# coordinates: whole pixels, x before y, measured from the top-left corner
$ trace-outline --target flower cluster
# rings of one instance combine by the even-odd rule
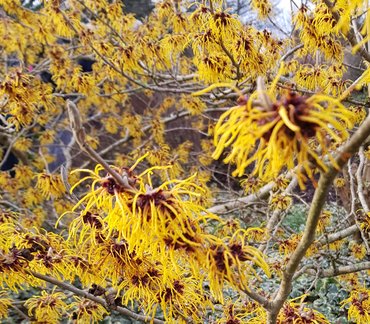
[[[349,305],[348,314],[348,319],[353,321],[357,323],[365,323],[370,321],[370,315],[369,311],[370,307],[370,298],[369,291],[364,288],[354,289],[350,294],[350,297],[342,301],[343,306]]]
[[[199,310],[210,306],[210,299],[212,295],[223,302],[223,291],[228,285],[237,290],[248,289],[249,277],[265,274],[269,275],[269,269],[260,251],[247,243],[250,230],[238,230],[233,235],[221,238],[211,232],[213,226],[223,226],[223,222],[215,215],[209,213],[201,204],[203,190],[196,182],[196,175],[184,180],[171,180],[161,183],[160,173],[167,172],[168,167],[153,167],[145,170],[139,174],[136,173],[137,165],[148,155],[144,155],[130,168],[114,168],[122,178],[121,184],[110,175],[100,175],[104,172],[99,164],[94,171],[80,170],[75,171],[90,173],[71,188],[75,190],[86,180],[92,180],[90,191],[82,197],[73,209],[72,214],[80,210],[79,215],[70,222],[70,242],[81,250],[81,257],[86,260],[84,273],[80,273],[84,283],[92,274],[95,283],[105,287],[107,278],[117,291],[117,296],[122,295],[122,304],[127,305],[136,299],[147,314],[154,314],[159,305],[164,312],[167,320],[183,316],[199,320]],[[210,291],[206,292],[202,286],[209,281]],[[262,270],[256,271],[255,266]]]

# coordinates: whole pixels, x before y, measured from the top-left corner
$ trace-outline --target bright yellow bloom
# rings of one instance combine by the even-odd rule
[[[360,288],[352,291],[351,290],[350,297],[346,299],[341,302],[343,306],[349,305],[348,314],[348,319],[355,322],[359,324],[366,323],[370,323],[370,292],[364,288]]]
[[[255,177],[249,177],[241,181],[241,185],[244,189],[246,194],[250,194],[255,193],[263,186],[263,183],[259,178]]]
[[[202,315],[206,310],[207,307],[211,307],[211,302],[203,292],[198,279],[185,274],[183,274],[181,279],[177,278],[173,280],[168,280],[164,287],[157,294],[158,301],[165,315],[166,321],[172,322],[174,318],[182,318],[187,319],[192,318],[193,322],[197,323],[202,322]]]
[[[37,183],[36,187],[40,190],[43,196],[48,199],[51,197],[57,197],[55,198],[62,196],[65,192],[65,187],[59,175],[54,175],[45,173],[41,173],[37,175]]]
[[[223,302],[223,296],[222,291],[226,280],[234,289],[248,289],[248,279],[252,276],[258,277],[256,272],[249,261],[250,261],[259,267],[269,276],[270,272],[268,265],[264,260],[260,251],[252,246],[247,245],[248,235],[248,230],[239,229],[230,237],[226,237],[222,240],[217,241],[210,245],[207,251],[207,263],[208,275],[211,291],[220,302]]]
[[[30,166],[17,164],[14,168],[15,172],[15,178],[21,185],[25,187],[29,186],[31,182],[33,177],[33,173],[31,168]]]
[[[349,109],[354,112],[354,121],[353,119],[354,124],[358,125],[362,123],[366,117],[367,115],[366,109],[364,107],[358,106],[350,106]]]
[[[16,291],[18,287],[28,282],[27,281],[27,276],[25,271],[28,266],[28,261],[23,255],[21,250],[14,247],[6,252],[0,249],[0,267],[1,271],[0,274],[0,278],[3,288],[4,284],[11,289]]]
[[[301,235],[299,234],[293,234],[292,236],[287,239],[279,241],[278,247],[279,251],[282,255],[287,256],[293,252],[296,248],[301,238]]]
[[[357,259],[362,260],[366,256],[367,252],[365,247],[363,244],[359,244],[355,242],[351,242],[349,247],[352,255]]]
[[[333,159],[328,151],[327,136],[336,143],[342,143],[349,135],[348,129],[353,126],[349,119],[353,114],[337,100],[324,95],[317,94],[307,98],[291,92],[274,102],[270,99],[266,99],[268,95],[257,92],[251,96],[246,105],[233,107],[222,115],[215,128],[214,142],[216,147],[213,157],[218,160],[225,148],[232,147],[230,151],[224,160],[225,163],[237,164],[233,176],[242,176],[249,166],[255,165],[251,175],[260,177],[264,181],[270,181],[277,177],[281,171],[292,169],[299,165],[297,172],[300,186],[304,189],[304,181],[306,177],[313,178],[312,163],[323,170],[327,170],[327,166],[320,156],[329,153],[329,159]],[[319,145],[321,152],[317,149]]]
[[[284,195],[280,195],[274,195],[271,200],[269,204],[271,209],[276,210],[280,210],[285,211],[291,206],[292,202],[292,198],[290,196]]]
[[[54,140],[55,136],[55,131],[50,129],[42,133],[42,135],[40,137],[40,144],[43,145],[52,144]]]
[[[227,324],[231,323],[234,324],[245,323],[243,322],[243,318],[246,314],[247,313],[244,309],[243,311],[243,306],[237,301],[235,302],[231,300],[229,300],[223,307],[223,316],[219,321],[218,319],[217,324]],[[247,308],[251,308],[253,307],[249,307]]]
[[[35,316],[36,320],[41,321],[45,321],[49,323],[59,323],[63,314],[64,314],[67,307],[67,304],[62,300],[67,297],[61,292],[55,292],[50,294],[43,290],[41,293],[41,296],[34,296],[26,301],[25,305],[28,309],[28,314],[31,316]]]
[[[74,221],[71,230],[71,236],[77,234],[79,226],[86,227],[95,213],[92,209],[104,210],[106,217],[94,217],[94,225],[100,219],[99,224],[111,235],[114,231],[118,231],[119,237],[125,239],[128,243],[130,252],[134,251],[141,257],[145,251],[157,254],[160,250],[175,249],[191,249],[200,245],[200,241],[204,235],[201,226],[208,219],[218,219],[213,215],[207,214],[205,209],[199,203],[203,190],[193,182],[194,176],[184,180],[169,180],[156,187],[153,186],[152,174],[156,170],[164,172],[170,167],[153,167],[146,170],[138,176],[134,174],[134,168],[146,155],[137,161],[132,168],[115,169],[123,175],[131,189],[122,187],[110,176],[103,177],[99,176],[102,166],[97,166],[94,172],[87,170],[78,171],[86,171],[91,174],[75,184],[74,188],[87,179],[94,179],[91,192],[81,199],[74,209],[78,208],[81,204],[86,203],[84,214]],[[84,220],[89,213],[89,221]]]
[[[304,324],[308,323],[321,324],[331,324],[325,317],[325,316],[316,310],[308,307],[306,305],[303,301],[306,296],[306,294],[297,298],[287,301],[282,308],[279,313],[277,323],[282,324]]]
[[[295,76],[295,80],[298,85],[309,90],[324,89],[327,85],[329,74],[326,66],[319,66],[305,65],[301,65]]]
[[[25,152],[29,150],[32,146],[32,140],[28,138],[22,137],[18,139],[14,145],[14,148],[20,151]]]
[[[180,100],[180,105],[190,111],[192,115],[200,115],[206,107],[206,105],[203,101],[198,98],[193,98],[195,97],[183,95]]]
[[[7,295],[6,291],[0,291],[0,318],[7,318],[8,314],[8,308],[12,305],[12,301],[11,299],[7,297]]]
[[[209,25],[210,28],[213,33],[222,39],[226,39],[233,36],[237,30],[241,27],[241,23],[237,18],[235,15],[232,15],[224,11],[218,10],[212,14],[212,18],[208,21]]]
[[[326,227],[327,226],[329,225],[331,220],[332,214],[330,211],[326,210],[323,210],[321,214],[319,220],[317,228],[317,232],[319,233],[323,233]]]
[[[370,212],[366,213],[363,213],[358,216],[358,220],[360,224],[361,230],[366,231],[364,232],[369,233],[370,231]]]
[[[108,313],[106,309],[102,305],[88,299],[79,298],[75,296],[76,302],[70,303],[69,308],[75,310],[71,315],[78,323],[89,323],[93,322],[94,323],[99,321],[103,319]]]
[[[252,5],[255,10],[257,10],[259,18],[266,18],[271,12],[272,7],[270,1],[268,0],[252,0]]]
[[[210,54],[204,57],[200,58],[194,58],[195,63],[198,67],[199,73],[199,78],[205,81],[210,83],[222,81],[230,80],[232,75],[232,69],[230,64],[229,59],[226,55],[219,53],[214,54]]]
[[[25,206],[28,207],[40,205],[40,204],[44,199],[42,195],[38,189],[33,187],[29,187],[24,193],[24,198],[23,196]]]
[[[350,289],[348,290],[359,289],[362,284],[359,279],[359,274],[357,273],[348,273],[350,274],[341,275],[338,277],[342,283],[343,283]]]
[[[342,188],[346,185],[346,181],[345,179],[341,177],[337,177],[334,181],[334,186],[337,188]]]

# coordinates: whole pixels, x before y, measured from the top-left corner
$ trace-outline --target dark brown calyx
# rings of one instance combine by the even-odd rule
[[[94,214],[88,211],[82,217],[82,221],[86,224],[90,225],[90,226],[95,228],[97,229],[101,229],[103,226],[102,222],[97,214]]]

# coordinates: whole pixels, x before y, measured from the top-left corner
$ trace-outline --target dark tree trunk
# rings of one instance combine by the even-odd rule
[[[125,7],[124,11],[130,13],[134,13],[138,19],[143,18],[149,14],[152,10],[154,6],[151,0],[122,0],[123,3]]]

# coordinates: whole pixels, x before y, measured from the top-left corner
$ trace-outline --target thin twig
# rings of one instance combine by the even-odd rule
[[[129,183],[128,178],[124,173],[122,176],[112,169],[106,161],[96,152],[90,147],[86,140],[86,136],[79,112],[76,105],[70,100],[67,100],[67,108],[70,121],[70,125],[73,132],[75,138],[81,149],[88,154],[90,158],[96,162],[101,164],[104,168],[115,180],[119,185],[126,189],[131,190],[135,190]]]

